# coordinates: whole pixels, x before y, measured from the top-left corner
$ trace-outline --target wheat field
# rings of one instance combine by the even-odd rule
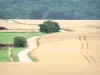
[[[38,62],[28,63],[7,63],[0,63],[0,74],[3,75],[100,75],[100,20],[52,20],[58,23],[62,29],[70,29],[74,31],[72,32],[68,31],[44,35],[42,36],[41,37],[39,41],[40,44],[38,48],[32,51],[31,55],[36,57],[39,61]],[[0,26],[2,26],[6,27],[10,29],[22,28],[23,29],[29,29],[33,28],[39,29],[37,26],[47,20],[14,20],[17,22],[12,23],[4,20],[0,20]],[[82,40],[80,41],[79,36],[82,36]],[[83,36],[86,36],[86,40],[88,41],[83,40],[84,39]],[[88,44],[88,50],[87,47],[87,42]],[[15,23],[18,22],[22,24]],[[82,47],[83,44],[83,49]]]

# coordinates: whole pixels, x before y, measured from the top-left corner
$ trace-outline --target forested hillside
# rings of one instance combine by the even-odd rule
[[[0,19],[64,19],[68,20],[83,19],[100,19],[100,0],[0,0]]]

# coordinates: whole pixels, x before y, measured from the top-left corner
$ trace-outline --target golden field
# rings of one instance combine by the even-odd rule
[[[40,37],[39,43],[40,43],[39,47],[32,52],[31,55],[36,57],[37,59],[38,57],[39,62],[27,63],[0,63],[0,74],[3,75],[100,75],[100,20],[52,20],[58,23],[62,29],[70,29],[74,31],[70,32],[70,31],[56,33],[44,35]],[[10,29],[10,28],[13,29],[19,28],[28,29],[34,28],[39,29],[38,26],[40,24],[44,22],[46,20],[15,20],[23,24],[12,23],[14,24],[8,22],[4,20],[0,20],[0,26],[4,26]],[[79,36],[86,36],[86,42],[83,37],[81,41],[79,40]],[[87,50],[87,42],[89,47]],[[83,48],[81,48],[82,44],[83,41]]]

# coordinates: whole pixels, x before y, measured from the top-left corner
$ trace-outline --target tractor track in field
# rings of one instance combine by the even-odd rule
[[[81,55],[90,63],[90,62],[96,62],[95,58],[88,53],[88,49],[89,49],[89,44],[86,38],[86,36],[83,36],[83,39],[82,36],[79,36],[79,39],[81,43]],[[84,48],[84,43],[87,46]],[[85,43],[86,43],[86,44]]]

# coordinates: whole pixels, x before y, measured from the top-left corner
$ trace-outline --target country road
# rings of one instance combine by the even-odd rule
[[[36,37],[32,37],[27,40],[28,44],[28,48],[25,49],[21,51],[18,55],[20,62],[34,62],[28,57],[28,53],[32,51],[33,49],[37,48],[37,38],[39,38],[39,36],[34,36]]]

